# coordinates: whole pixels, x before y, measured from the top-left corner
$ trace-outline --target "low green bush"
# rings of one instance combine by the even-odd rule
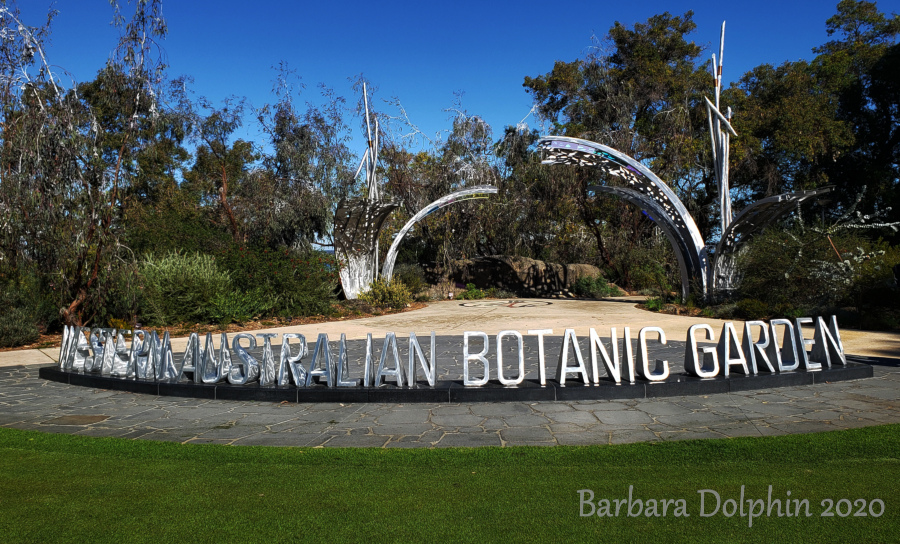
[[[597,298],[622,295],[619,289],[614,286],[609,284],[602,276],[589,277],[585,276],[576,280],[572,287],[572,292],[577,296]]]
[[[186,322],[207,323],[212,319],[211,311],[215,297],[232,292],[232,283],[229,273],[219,268],[212,256],[201,254],[187,254],[173,252],[158,258],[149,254],[139,266],[144,285],[143,308],[145,322],[155,325],[167,325]]]
[[[516,295],[513,293],[500,288],[495,287],[491,287],[484,291],[487,298],[514,298]]]
[[[771,313],[770,317],[775,318],[789,318],[791,319],[811,315],[816,312],[812,311],[808,312],[802,308],[798,308],[789,303],[780,303],[775,305]]]
[[[739,296],[746,299],[756,299],[771,308],[770,317],[795,317],[820,313],[836,313],[844,326],[884,329],[896,328],[897,321],[896,308],[900,307],[900,291],[894,283],[892,268],[900,262],[900,247],[894,247],[881,240],[871,240],[855,232],[840,232],[827,235],[814,230],[797,227],[789,229],[772,229],[751,240],[737,262],[743,275],[738,288]]]
[[[210,315],[215,321],[224,326],[230,323],[243,323],[267,314],[272,309],[272,301],[264,296],[260,288],[249,292],[245,292],[233,290],[226,293],[220,293],[213,298],[210,309]]]
[[[457,294],[455,298],[459,299],[468,300],[473,300],[486,298],[486,293],[482,290],[476,287],[475,284],[470,283],[466,285],[466,290]]]
[[[4,270],[0,275],[0,337],[0,348],[20,346],[33,343],[38,340],[40,334],[59,323],[59,305],[54,303],[54,292],[52,287],[43,284],[36,275],[28,271],[18,270]]]
[[[413,264],[398,265],[394,268],[393,277],[397,278],[405,284],[413,295],[417,295],[428,287],[428,283],[426,282],[423,269],[419,265]]]
[[[753,320],[761,319],[767,317],[770,313],[768,305],[761,301],[754,299],[743,299],[738,301],[736,307],[736,315],[741,318]]]
[[[110,321],[124,322],[129,324],[134,322],[137,315],[141,313],[141,308],[145,298],[144,280],[139,267],[139,263],[124,260],[112,262],[112,266],[102,271],[95,291],[88,299],[85,304],[85,316],[93,316],[90,321],[97,326],[109,326]],[[130,324],[123,329],[131,329]],[[116,326],[117,330],[124,327]]]
[[[230,273],[234,289],[243,293],[257,292],[267,307],[266,313],[287,318],[298,316],[323,315],[330,312],[338,279],[338,262],[333,256],[324,252],[314,251],[300,253],[289,250],[275,250],[234,246],[214,254],[219,268]]]
[[[381,277],[370,284],[369,289],[359,295],[360,299],[375,306],[388,307],[396,309],[404,308],[412,301],[412,295],[408,287],[403,282],[396,278],[386,281]]]
[[[15,347],[33,343],[38,340],[40,332],[35,322],[33,314],[24,309],[16,307],[9,307],[0,313],[0,348]]]

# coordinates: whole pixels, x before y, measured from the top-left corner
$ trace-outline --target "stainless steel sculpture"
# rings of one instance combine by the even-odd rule
[[[743,210],[723,229],[721,238],[716,246],[713,263],[711,291],[720,294],[727,293],[734,289],[740,278],[735,261],[743,244],[780,218],[797,209],[800,203],[810,198],[829,192],[832,188],[827,187],[809,191],[783,194],[765,198],[750,205]]]
[[[385,220],[400,204],[396,202],[382,200],[377,181],[377,165],[379,145],[379,124],[376,116],[371,116],[374,120],[374,133],[370,121],[366,85],[363,86],[367,134],[367,147],[356,173],[357,178],[364,170],[367,182],[367,197],[343,200],[339,203],[335,216],[334,238],[336,253],[341,263],[340,276],[345,296],[349,299],[357,298],[378,275],[378,239]],[[397,234],[386,256],[382,272],[384,278],[390,281],[401,241],[418,221],[441,208],[459,201],[475,198],[484,198],[499,191],[495,187],[482,185],[454,192],[433,202],[418,212]]]
[[[482,185],[457,191],[440,198],[423,208],[407,222],[395,237],[393,242],[386,255],[381,275],[386,281],[391,279],[400,244],[404,238],[417,222],[440,209],[454,203],[470,199],[485,198],[490,194],[496,194],[499,190],[494,186]]]
[[[721,235],[712,260],[713,267],[710,280],[709,293],[713,295],[727,294],[735,288],[740,278],[735,266],[735,259],[742,244],[776,220],[790,212],[806,199],[830,191],[828,187],[811,191],[778,195],[761,200],[747,207],[734,219],[732,212],[729,176],[730,136],[739,136],[731,125],[732,111],[729,106],[724,115],[720,110],[720,98],[722,83],[725,25],[723,21],[720,36],[719,56],[712,55],[711,69],[715,84],[715,103],[704,97],[707,110],[712,148],[713,161],[719,196]]]
[[[367,147],[356,174],[357,178],[365,168],[367,187],[367,197],[341,200],[335,214],[334,239],[336,253],[342,264],[339,274],[344,292],[348,299],[354,299],[374,280],[378,265],[378,237],[385,220],[392,211],[399,207],[399,203],[382,201],[377,181],[377,166],[379,143],[379,125],[377,117],[374,117],[374,139],[368,104],[366,84],[363,88],[367,135]]]
[[[722,79],[725,21],[721,28],[718,64],[715,53],[712,57],[711,69],[715,84],[715,104],[705,97],[710,130],[715,175],[718,187],[721,224],[723,233],[730,223],[732,218],[728,163],[730,147],[730,136],[738,137],[730,122],[732,114],[731,108],[726,109],[728,114],[724,115],[719,111]]]
[[[616,177],[622,180],[626,186],[590,186],[593,191],[614,194],[644,209],[653,218],[672,244],[681,267],[682,295],[686,298],[694,283],[705,293],[707,286],[707,252],[700,232],[684,205],[671,189],[650,170],[632,158],[614,149],[591,141],[559,136],[550,136],[539,139],[538,146],[544,152],[543,164],[567,164],[597,168],[606,177]]]
[[[682,298],[694,291],[705,297],[713,297],[732,292],[740,278],[734,262],[743,244],[766,227],[796,208],[801,202],[831,190],[827,187],[811,191],[784,194],[766,198],[747,207],[734,218],[732,214],[728,166],[730,137],[738,135],[730,123],[732,115],[731,108],[724,116],[719,109],[722,80],[722,58],[724,50],[724,26],[723,22],[718,59],[713,55],[712,63],[715,82],[715,103],[705,98],[709,121],[715,174],[719,193],[721,237],[711,256],[696,224],[679,198],[666,184],[642,164],[625,154],[596,142],[561,136],[548,136],[540,139],[538,145],[544,155],[542,164],[567,164],[597,168],[605,179],[619,178],[623,185],[590,185],[588,191],[614,195],[643,209],[667,237],[676,255],[680,269]]]
[[[352,199],[348,201],[342,200],[339,204],[335,218],[335,246],[338,257],[341,262],[340,279],[347,299],[353,299],[366,289],[375,278],[377,267],[377,255],[378,237],[386,218],[400,205],[393,202],[375,202],[362,199]]]

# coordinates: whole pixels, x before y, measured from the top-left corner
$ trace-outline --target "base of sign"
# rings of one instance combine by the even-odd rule
[[[73,385],[154,395],[206,399],[306,403],[329,402],[352,403],[446,403],[511,401],[515,402],[605,400],[704,395],[851,380],[873,377],[873,367],[848,354],[848,364],[817,371],[800,371],[750,376],[734,374],[727,378],[722,377],[703,379],[675,373],[662,383],[640,380],[633,384],[602,380],[599,385],[588,385],[570,380],[563,386],[552,380],[542,387],[536,380],[526,380],[516,386],[505,386],[492,380],[482,387],[466,387],[459,381],[438,381],[433,388],[422,382],[415,388],[386,385],[376,388],[351,387],[345,388],[318,386],[300,388],[292,386],[262,387],[257,384],[240,386],[227,384],[207,385],[187,382],[173,383],[118,378],[75,372],[65,372],[54,366],[40,368],[39,375],[43,379]]]

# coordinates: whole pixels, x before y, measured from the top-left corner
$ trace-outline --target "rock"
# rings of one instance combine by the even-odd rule
[[[587,276],[591,277],[600,275],[600,271],[596,266],[585,264],[563,264],[550,263],[523,257],[497,256],[488,256],[462,260],[452,261],[442,275],[450,281],[465,285],[471,283],[482,289],[494,287],[522,294],[544,295],[553,294],[564,297],[571,296],[568,291],[579,278]],[[434,266],[429,269],[437,272]]]

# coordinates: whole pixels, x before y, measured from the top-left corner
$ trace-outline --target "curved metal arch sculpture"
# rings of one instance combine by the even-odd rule
[[[393,270],[398,253],[400,244],[403,239],[417,222],[440,209],[456,202],[478,198],[485,198],[490,194],[496,194],[499,190],[493,186],[483,185],[457,191],[444,196],[424,207],[406,223],[396,236],[386,255],[381,276],[388,281],[392,278]]]
[[[594,185],[586,187],[588,191],[612,194],[643,209],[666,236],[672,247],[676,249],[675,254],[679,264],[682,291],[682,295],[686,297],[690,290],[690,286],[693,279],[701,276],[706,264],[699,259],[699,255],[690,247],[685,242],[678,234],[677,225],[673,219],[667,215],[652,211],[654,204],[652,199],[632,189],[610,186],[598,186]]]
[[[719,194],[722,235],[713,255],[708,255],[704,241],[692,218],[674,192],[647,168],[627,155],[597,143],[568,137],[552,136],[541,138],[537,145],[546,153],[542,164],[571,164],[598,168],[607,176],[617,176],[627,183],[627,187],[609,186],[589,186],[589,190],[616,195],[641,208],[655,221],[667,236],[678,258],[682,282],[682,294],[685,298],[693,287],[700,287],[704,296],[714,296],[734,289],[737,278],[735,260],[741,246],[767,226],[788,213],[806,199],[828,192],[831,187],[802,192],[781,194],[763,199],[747,207],[732,219],[729,173],[730,136],[738,136],[731,124],[732,113],[729,107],[724,115],[719,109],[722,84],[722,63],[725,23],[722,23],[718,61],[713,53],[711,65],[715,82],[715,103],[705,97],[709,123],[715,175]]]
[[[550,136],[539,139],[538,146],[545,154],[541,164],[566,164],[598,168],[604,175],[618,177],[627,183],[628,187],[593,186],[597,191],[615,194],[647,211],[653,217],[659,218],[657,223],[666,235],[676,253],[681,268],[682,294],[685,299],[695,284],[705,295],[708,288],[708,256],[703,239],[694,221],[681,201],[669,187],[650,170],[632,158],[616,150],[598,143],[580,139],[560,136]]]
[[[354,180],[364,171],[366,176],[367,196],[363,198],[343,199],[339,202],[335,215],[333,235],[336,254],[342,262],[339,273],[341,282],[345,295],[348,299],[355,299],[375,279],[378,265],[378,237],[385,221],[392,211],[399,207],[400,203],[382,199],[377,179],[377,172],[379,141],[379,126],[378,117],[374,115],[374,132],[370,120],[367,87],[363,81],[363,93],[367,146],[355,175]]]

